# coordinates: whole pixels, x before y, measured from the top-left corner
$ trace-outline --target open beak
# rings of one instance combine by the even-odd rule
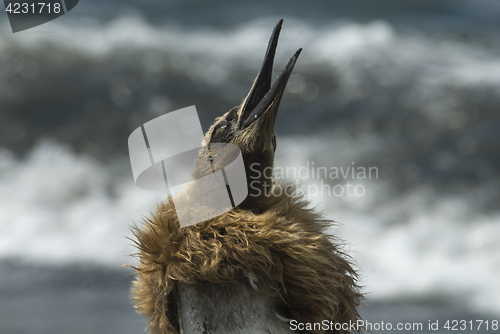
[[[241,130],[246,128],[256,120],[260,118],[262,114],[267,114],[266,118],[275,119],[281,98],[296,61],[302,49],[297,50],[293,57],[291,58],[286,67],[271,88],[271,84],[272,72],[275,54],[283,20],[280,20],[274,29],[270,39],[262,67],[248,95],[244,101],[239,112],[238,127]]]

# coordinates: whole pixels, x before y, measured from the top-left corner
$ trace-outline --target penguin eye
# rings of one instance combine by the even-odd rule
[[[227,127],[227,123],[224,121],[220,123],[215,127],[213,134],[213,136],[218,136],[222,134],[223,132]]]

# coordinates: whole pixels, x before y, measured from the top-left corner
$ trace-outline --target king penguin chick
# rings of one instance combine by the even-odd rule
[[[357,276],[347,257],[324,231],[332,223],[307,207],[308,203],[283,181],[274,181],[269,170],[273,167],[276,144],[274,125],[281,98],[290,75],[301,50],[297,51],[272,87],[271,80],[274,57],[282,24],[282,19],[273,30],[262,67],[248,95],[241,104],[217,119],[205,135],[206,143],[227,143],[237,145],[241,151],[245,167],[249,193],[242,203],[228,212],[197,224],[181,228],[171,196],[167,201],[160,203],[150,219],[133,231],[137,239],[139,263],[132,289],[132,295],[137,311],[146,316],[153,334],[276,334],[300,332],[305,333],[350,333],[346,324],[355,323],[359,318],[357,308],[362,298],[357,282]],[[199,162],[194,173],[195,178],[212,173]],[[312,326],[301,331],[294,331],[293,324],[308,324]],[[206,161],[207,150],[200,150],[199,161]],[[328,329],[317,324],[328,324]],[[214,166],[215,170],[224,166]]]

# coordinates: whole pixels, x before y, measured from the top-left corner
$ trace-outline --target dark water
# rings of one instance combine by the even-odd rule
[[[131,276],[125,276],[131,271],[123,270],[107,271],[103,272],[72,269],[31,268],[21,268],[4,265],[1,268],[0,289],[1,293],[0,311],[2,315],[0,325],[0,331],[5,334],[24,333],[142,333],[145,323],[141,317],[135,314],[128,296],[128,291],[131,281]]]
[[[160,25],[168,24],[199,28],[214,27],[224,28],[235,27],[248,20],[265,17],[296,17],[310,22],[314,24],[323,24],[341,20],[353,20],[364,23],[377,19],[382,19],[403,28],[411,28],[435,33],[439,31],[454,30],[458,32],[477,33],[498,30],[500,26],[496,14],[500,9],[498,2],[493,0],[479,0],[475,1],[461,0],[410,0],[406,1],[388,0],[373,1],[369,0],[362,0],[337,2],[325,1],[313,1],[306,4],[298,2],[293,3],[283,0],[269,2],[261,0],[252,2],[242,1],[170,1],[152,0],[139,4],[134,0],[100,2],[95,0],[79,4],[78,12],[74,15],[91,16],[102,21],[107,21],[121,15],[133,13],[143,16],[151,23]]]

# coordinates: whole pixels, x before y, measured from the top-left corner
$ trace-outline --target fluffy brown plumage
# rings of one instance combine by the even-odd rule
[[[133,286],[133,296],[138,311],[149,318],[152,333],[179,333],[169,320],[168,297],[175,287],[176,282],[195,284],[207,281],[213,283],[229,283],[239,281],[245,271],[259,279],[261,292],[285,304],[292,318],[304,323],[311,323],[332,320],[339,323],[354,322],[359,318],[356,308],[362,298],[356,283],[356,274],[332,238],[322,232],[330,223],[313,211],[306,208],[307,202],[281,192],[281,196],[270,196],[262,214],[256,214],[247,210],[235,209],[209,221],[180,229],[173,205],[168,201],[159,205],[152,217],[142,228],[135,230],[139,248],[140,264],[137,268],[137,278]],[[285,189],[283,185],[277,184],[274,192],[278,194]],[[286,188],[292,194],[291,188]]]

